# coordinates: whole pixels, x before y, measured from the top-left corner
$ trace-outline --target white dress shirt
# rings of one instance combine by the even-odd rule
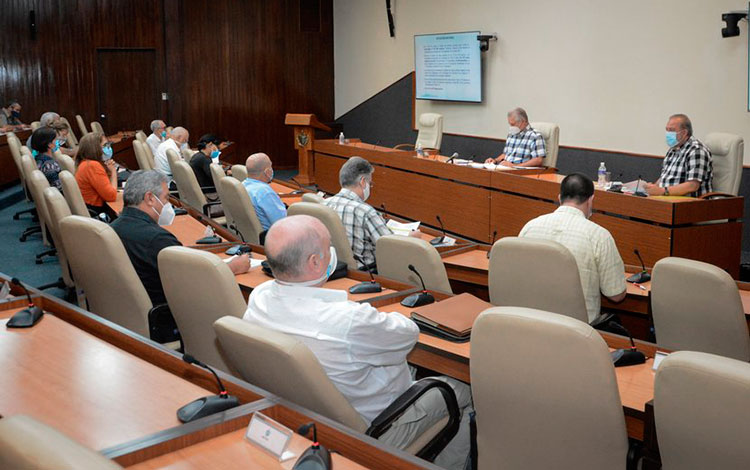
[[[311,349],[333,383],[368,424],[413,384],[406,358],[417,341],[419,330],[415,323],[399,313],[382,313],[366,303],[361,304],[348,300],[346,291],[312,287],[285,286],[275,281],[267,281],[253,290],[250,296],[244,319],[257,325],[285,333],[299,340]]]
[[[153,133],[147,137],[146,141],[150,148],[151,148],[153,156],[154,155],[156,155],[158,147],[163,141],[161,137],[156,135]]]
[[[180,149],[176,142],[170,138],[160,144],[154,154],[155,164],[155,169],[159,170],[171,179],[172,174],[168,158],[166,154],[167,150],[170,149],[174,151],[181,159],[181,154]]]

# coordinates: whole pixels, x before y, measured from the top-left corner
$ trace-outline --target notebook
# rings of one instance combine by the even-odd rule
[[[447,299],[415,309],[411,314],[411,318],[415,321],[423,332],[433,334],[450,340],[462,342],[470,339],[472,325],[481,312],[491,307],[491,304],[467,293],[463,293]]]

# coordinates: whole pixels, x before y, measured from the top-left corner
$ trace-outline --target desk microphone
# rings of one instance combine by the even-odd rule
[[[316,424],[312,422],[300,426],[297,432],[303,436],[307,436],[311,427],[313,431],[313,444],[303,452],[293,467],[293,470],[327,470],[331,468],[331,459],[329,451],[319,443],[317,436]]]
[[[12,277],[11,283],[21,288],[26,294],[28,301],[28,307],[15,313],[8,321],[5,326],[8,328],[27,328],[33,326],[39,321],[43,314],[42,309],[34,304],[29,292],[18,278]]]
[[[620,172],[617,177],[616,180],[611,182],[610,188],[606,191],[611,192],[622,193],[622,188],[623,186],[621,182],[622,180],[623,172]],[[616,185],[615,182],[620,182]]]
[[[614,330],[616,333],[629,338],[631,345],[630,349],[618,349],[611,352],[612,361],[615,367],[634,365],[645,363],[646,359],[645,355],[641,352],[637,350],[632,336],[628,330],[621,325],[611,320],[607,325],[609,331]]]
[[[213,369],[203,362],[199,361],[189,354],[183,354],[182,358],[184,362],[198,366],[208,370],[214,375],[218,384],[220,390],[220,394],[200,398],[184,406],[177,410],[177,416],[180,421],[185,423],[239,406],[238,398],[228,394],[219,377]]]
[[[444,240],[446,235],[444,227],[440,216],[436,214],[436,218],[440,225],[442,236],[433,238],[434,239],[430,240],[430,244],[434,246],[443,243]]]
[[[641,283],[647,282],[651,280],[651,275],[646,271],[645,265],[641,256],[638,249],[635,247],[634,252],[638,258],[642,266],[642,271],[638,273],[634,274],[627,278],[628,282],[640,284]]]
[[[638,175],[638,178],[634,193],[635,196],[643,197],[647,197],[649,194],[639,189],[640,184],[641,180],[641,175]]]
[[[417,275],[421,283],[422,287],[422,291],[408,296],[401,301],[401,305],[408,307],[417,307],[435,302],[435,299],[433,295],[427,292],[422,276],[420,274],[412,264],[408,264],[408,269],[413,272]]]
[[[450,163],[456,158],[460,155],[459,154],[458,152],[454,152],[451,156],[445,163]]]
[[[381,142],[381,140],[377,140],[375,144],[373,144],[373,149],[376,149],[377,147]]]
[[[497,233],[497,229],[493,231],[492,240],[490,244],[490,250],[488,250],[487,255],[486,255],[489,260],[492,247],[494,244],[496,240]]]
[[[354,294],[374,293],[378,293],[382,291],[382,285],[375,280],[374,275],[371,269],[370,265],[366,264],[359,256],[353,254],[353,256],[357,262],[365,266],[366,269],[370,276],[370,281],[364,281],[352,286],[348,289],[349,293]]]
[[[307,189],[303,187],[304,186],[293,177],[292,178],[291,176],[290,181],[294,182],[299,188],[298,190],[294,190],[289,194],[300,194],[308,191],[307,190]]]

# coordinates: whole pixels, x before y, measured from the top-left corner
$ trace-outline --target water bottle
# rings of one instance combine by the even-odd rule
[[[416,148],[416,152],[419,157],[424,157],[425,155],[423,148],[421,143],[418,143]]]
[[[346,142],[345,137],[343,132],[340,132],[339,136],[338,137],[339,143],[340,145],[344,145]]]
[[[597,183],[599,187],[604,187],[606,184],[606,176],[607,170],[604,162],[601,162],[599,167],[598,170],[598,178]]]

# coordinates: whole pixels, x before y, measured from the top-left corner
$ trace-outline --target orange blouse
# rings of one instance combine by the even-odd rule
[[[102,206],[105,202],[112,202],[116,200],[117,195],[117,191],[112,185],[104,167],[99,162],[91,160],[83,160],[77,168],[75,177],[81,192],[84,202],[89,205],[96,206]]]

